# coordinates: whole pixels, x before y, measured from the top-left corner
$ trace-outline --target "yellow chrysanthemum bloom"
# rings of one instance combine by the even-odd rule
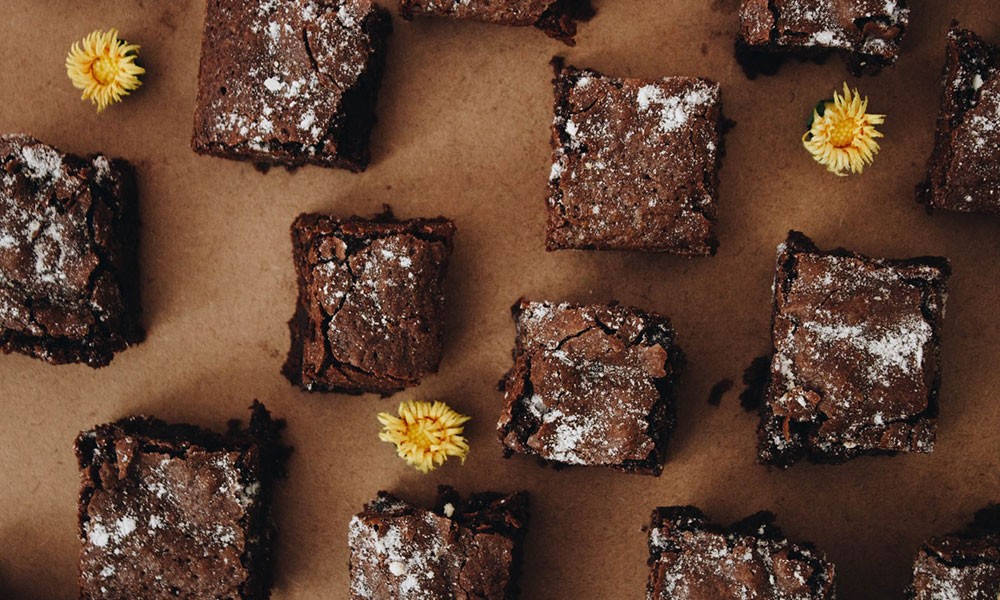
[[[834,92],[833,100],[823,104],[821,113],[818,106],[813,112],[811,129],[802,137],[803,144],[817,162],[827,167],[828,171],[840,176],[845,176],[849,173],[861,173],[866,165],[870,165],[881,147],[874,139],[884,136],[874,127],[884,123],[885,115],[867,114],[868,98],[862,99],[857,90],[851,90],[845,82],[843,96]]]
[[[387,413],[379,413],[378,420],[384,426],[378,437],[383,441],[390,442],[396,445],[398,456],[402,458],[410,465],[425,474],[443,464],[449,456],[459,457],[463,463],[470,447],[462,434],[465,429],[461,426],[471,418],[456,412],[443,402],[427,402],[411,400],[400,404],[397,417]]]
[[[88,99],[97,106],[97,111],[100,112],[109,105],[118,102],[142,84],[138,77],[146,71],[135,63],[139,46],[119,39],[117,30],[113,28],[105,32],[97,30],[89,34],[80,42],[74,43],[66,59],[67,73],[74,86],[82,91],[81,99]]]

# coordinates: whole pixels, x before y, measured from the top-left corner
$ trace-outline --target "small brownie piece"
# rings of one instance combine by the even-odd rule
[[[832,600],[836,597],[835,568],[822,553],[809,544],[791,543],[774,524],[774,515],[766,512],[757,513],[727,528],[709,523],[701,510],[691,506],[658,507],[653,513],[649,541],[651,571],[647,587],[647,600],[742,598],[768,600]]]
[[[594,71],[565,66],[559,58],[554,59],[555,116],[552,128],[553,163],[549,179],[547,249],[633,250],[691,255],[712,255],[717,247],[715,232],[718,175],[721,153],[721,108],[719,84],[705,79],[682,77],[654,79],[611,78]]]
[[[509,494],[488,493],[472,494],[464,500],[448,486],[440,486],[436,508],[432,511],[414,506],[383,492],[360,513],[352,518],[349,528],[350,560],[350,599],[355,600],[365,599],[430,600],[507,600],[517,597],[517,580],[520,570],[522,543],[526,527],[528,494],[524,492]]]
[[[79,533],[81,544],[79,579],[80,599],[112,599],[221,598],[255,600],[268,598],[271,584],[271,541],[273,528],[269,515],[273,479],[281,474],[287,450],[280,445],[279,434],[284,422],[272,420],[263,405],[254,402],[249,428],[241,429],[235,421],[224,436],[189,425],[172,425],[147,417],[130,417],[81,433],[75,443],[82,480],[79,509]]]
[[[877,74],[883,67],[895,64],[899,54],[899,45],[908,28],[910,12],[906,0],[742,0],[740,10],[740,31],[736,43],[737,57],[748,76],[753,77],[758,73],[775,74],[787,55],[807,59],[822,59],[832,52],[841,54],[853,74]]]
[[[914,563],[913,579],[907,595],[910,600],[995,600],[1000,597],[1000,506],[994,505],[978,512],[973,523],[963,531],[932,539],[924,544],[920,550]]]
[[[474,20],[512,26],[534,26],[543,31],[549,36],[570,45],[575,45],[576,21],[586,20],[594,16],[590,0],[400,0],[400,14],[409,21],[415,16],[435,16]]]
[[[935,147],[928,163],[928,178],[919,191],[920,200],[929,207],[962,212],[1000,213],[1000,130],[997,124],[1000,113],[1000,47],[988,44],[973,32],[954,28],[948,34],[941,106],[938,118]]]
[[[674,386],[683,359],[668,318],[617,305],[579,306],[520,300],[512,309],[517,330],[513,365],[502,384],[506,396],[497,430],[508,457],[515,452],[529,454],[556,465],[608,466],[629,472],[660,475],[668,440],[675,423]]]
[[[773,348],[769,381],[761,411],[759,434],[759,457],[762,462],[784,467],[804,457],[817,462],[840,462],[864,454],[932,451],[935,438],[940,378],[940,335],[950,267],[946,258],[926,257],[903,260],[872,259],[841,249],[822,252],[803,234],[792,231],[778,250],[774,292],[772,340]]]
[[[423,376],[436,372],[441,358],[443,329],[444,283],[455,227],[451,221],[443,218],[396,221],[387,207],[386,212],[370,220],[354,217],[343,220],[320,214],[301,214],[292,225],[293,257],[298,278],[299,291],[295,315],[290,321],[291,348],[282,372],[291,382],[307,390],[352,393],[372,392],[387,395],[419,383]]]
[[[5,353],[18,352],[56,364],[81,362],[95,368],[109,364],[115,353],[145,339],[140,322],[138,259],[138,209],[134,175],[130,164],[98,154],[86,157],[67,155],[26,135],[0,135],[0,347]]]
[[[262,168],[274,164],[295,167],[308,164],[362,171],[370,161],[369,136],[375,120],[376,97],[384,68],[387,38],[391,30],[390,15],[371,0],[208,0],[202,47],[192,148],[198,153],[254,162]]]

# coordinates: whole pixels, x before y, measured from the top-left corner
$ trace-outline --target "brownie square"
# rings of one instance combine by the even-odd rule
[[[115,353],[145,339],[140,322],[138,259],[138,209],[134,173],[129,163],[99,154],[83,157],[66,154],[27,135],[0,135],[0,347],[5,353],[18,352],[55,364],[84,363],[95,368],[109,364]]]
[[[576,21],[589,19],[594,15],[590,0],[400,0],[399,10],[404,19],[411,20],[415,16],[433,16],[472,20],[512,26],[534,26],[548,35],[569,45],[575,45]]]
[[[387,39],[392,26],[387,12],[370,0],[209,0],[206,9],[192,147],[196,152],[230,159],[251,161],[262,167],[273,164],[295,167],[308,164],[362,171],[370,161],[369,136],[374,123],[377,92],[384,68]]]
[[[503,381],[504,403],[497,430],[507,457],[515,452],[533,455],[553,465],[606,466],[629,472],[660,475],[667,445],[675,420],[674,384],[683,359],[668,318],[636,309],[614,305],[579,306],[520,300],[512,309],[517,331],[513,366]]]
[[[563,65],[561,59],[554,59],[555,116],[552,128],[553,163],[549,177],[547,249],[630,250],[695,255],[712,255],[717,247],[715,235],[718,177],[722,144],[720,88],[716,82],[692,77],[669,77],[658,79],[612,78],[593,71]]]
[[[654,511],[648,540],[651,570],[647,586],[647,600],[743,598],[813,600],[832,600],[836,597],[835,568],[822,553],[809,544],[791,543],[774,524],[774,515],[766,512],[757,513],[727,528],[710,523],[699,509],[691,506],[660,507]]]
[[[908,590],[908,599],[913,600],[996,600],[1000,595],[1000,507],[995,505],[977,512],[974,522],[964,530],[952,534],[931,539],[922,546],[914,563],[912,584]]]
[[[938,118],[935,146],[928,163],[928,177],[921,187],[919,197],[928,207],[954,211],[999,214],[1000,210],[1000,129],[997,125],[997,116],[1000,112],[1000,47],[986,43],[972,31],[953,28],[948,35],[941,107]]]
[[[81,476],[78,533],[82,544],[79,567],[80,599],[115,599],[220,598],[253,600],[268,598],[271,584],[271,541],[273,528],[269,516],[272,482],[281,471],[285,452],[279,441],[280,421],[273,421],[262,404],[254,403],[249,427],[243,430],[234,422],[227,433],[221,435],[189,425],[170,425],[149,417],[129,417],[79,434],[75,445]]]
[[[436,372],[441,358],[444,310],[444,283],[455,227],[451,221],[443,218],[397,221],[388,210],[371,220],[354,217],[343,219],[317,214],[301,214],[292,225],[293,254],[299,289],[296,311],[289,324],[291,332],[291,348],[282,372],[290,381],[306,390],[351,393],[371,392],[386,395],[418,384],[423,376]]]
[[[908,28],[910,12],[906,0],[742,0],[740,10],[740,29],[737,40],[737,57],[748,76],[776,73],[785,57],[822,60],[832,52],[840,53],[853,74],[877,74],[883,67],[894,65],[899,56],[899,45]]]
[[[901,452],[932,452],[935,438],[940,378],[940,338],[950,266],[946,258],[928,257],[899,260],[870,258],[844,250],[821,251],[803,234],[792,231],[778,250],[774,295],[770,379],[761,410],[759,434],[759,460],[784,467],[804,457],[817,462],[841,462],[859,455]]]
[[[527,515],[527,492],[509,494],[487,493],[473,494],[463,499],[448,486],[440,486],[435,510],[429,510],[415,506],[383,492],[359,514],[352,518],[349,528],[350,560],[350,596],[352,600],[389,598],[431,600],[505,600],[515,598]]]

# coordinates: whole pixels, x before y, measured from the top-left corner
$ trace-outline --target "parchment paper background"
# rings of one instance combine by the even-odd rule
[[[721,523],[770,508],[789,537],[815,541],[837,565],[842,599],[900,598],[920,540],[959,527],[989,500],[1000,500],[1000,329],[997,304],[1000,221],[988,218],[926,213],[913,199],[932,145],[945,34],[952,18],[1000,43],[1000,23],[993,0],[912,0],[912,23],[898,66],[874,78],[846,79],[871,97],[871,110],[888,114],[883,152],[865,175],[838,180],[813,163],[798,143],[810,108],[844,82],[847,70],[837,58],[822,65],[788,63],[778,76],[747,81],[732,57],[738,0],[596,0],[597,17],[582,26],[572,50],[534,30],[438,20],[409,23],[396,19],[373,139],[373,165],[362,175],[313,167],[260,174],[247,164],[197,156],[189,149],[204,3],[200,0],[4,0],[0,20],[0,132],[25,131],[73,153],[101,151],[131,160],[139,171],[142,207],[142,289],[148,340],[97,372],[82,366],[54,367],[22,356],[0,356],[0,597],[19,599],[75,598],[77,473],[71,443],[78,430],[137,412],[219,428],[258,398],[288,423],[287,440],[295,446],[289,477],[277,493],[277,600],[347,597],[347,520],[382,488],[416,501],[430,501],[438,484],[451,483],[463,491],[529,489],[533,498],[522,590],[525,599],[622,599],[643,597],[647,571],[644,527],[653,506],[694,502]],[[825,248],[838,245],[881,256],[947,255],[955,267],[945,327],[939,440],[934,454],[856,460],[840,467],[800,465],[781,473],[755,464],[755,417],[738,406],[739,383],[711,407],[708,392],[721,379],[739,380],[744,366],[768,348],[770,293],[775,248],[789,228],[800,228]],[[726,115],[735,120],[722,173],[718,256],[705,259],[614,253],[544,252],[545,185],[550,166],[551,74],[548,60],[558,52],[573,63],[624,76],[701,75],[722,82]],[[521,295],[541,299],[605,302],[613,299],[670,315],[689,360],[680,395],[679,425],[662,478],[650,478],[597,469],[546,470],[524,456],[504,461],[494,431],[501,398],[494,385],[509,365],[514,332],[507,308]],[[447,215],[459,229],[449,282],[446,345],[440,374],[391,399],[300,394],[280,376],[295,292],[287,226],[302,210],[371,214],[388,201],[401,217]],[[440,398],[470,415],[471,456],[463,467],[455,460],[428,477],[408,469],[377,436],[376,414],[409,397]],[[70,44],[95,28],[113,26],[142,47],[146,86],[133,97],[97,116],[70,85],[62,65]]]

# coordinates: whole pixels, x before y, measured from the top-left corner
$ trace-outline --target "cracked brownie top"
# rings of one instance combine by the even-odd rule
[[[212,0],[208,3],[199,80],[198,106],[195,119],[194,148],[200,151],[268,163],[297,164],[310,163],[363,168],[367,160],[367,131],[373,106],[384,38],[389,28],[387,14],[370,0]]]
[[[718,169],[721,150],[721,113],[719,84],[700,78],[625,79],[609,77],[594,71],[562,66],[561,60],[555,59],[555,114],[552,130],[553,161],[549,180],[547,249],[615,249],[706,255],[714,252]]]
[[[933,448],[939,380],[939,346],[949,265],[942,257],[901,260],[874,259],[843,251],[821,252],[801,233],[791,232],[787,241],[779,247],[777,272],[774,287],[773,346],[770,380],[763,409],[760,452],[762,461],[787,465],[803,455],[834,462],[867,452],[906,451],[930,452]]]
[[[108,364],[114,353],[143,338],[138,320],[137,241],[138,220],[132,169],[126,162],[97,155],[85,158],[69,155],[25,135],[0,136],[0,344],[6,352],[17,351],[55,363],[84,362],[96,367]]]
[[[295,265],[300,280],[297,313],[290,323],[293,344],[284,372],[293,382],[311,390],[390,393],[419,383],[421,377],[435,371],[440,362],[444,297],[443,284],[455,226],[444,218],[395,221],[389,212],[372,220],[354,218],[343,220],[316,214],[301,215],[292,226]]]
[[[520,301],[513,309],[517,330],[513,367],[506,377],[504,407],[497,427],[506,451],[532,454],[550,462],[571,465],[611,466],[630,471],[659,474],[673,420],[672,388],[681,357],[668,319],[634,309],[617,306],[584,306]]]

